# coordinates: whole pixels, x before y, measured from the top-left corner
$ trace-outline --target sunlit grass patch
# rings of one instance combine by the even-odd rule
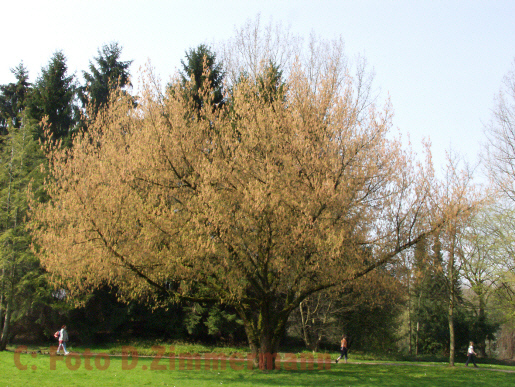
[[[194,362],[190,368],[186,362],[175,359],[172,363],[167,359],[162,358],[157,360],[151,357],[139,357],[135,363],[130,357],[124,359],[120,356],[104,357],[97,359],[93,356],[87,360],[81,352],[69,357],[61,356],[50,356],[37,353],[23,353],[16,356],[14,352],[0,352],[0,372],[2,386],[51,386],[63,384],[74,386],[142,386],[146,385],[155,386],[196,387],[222,385],[242,387],[259,385],[280,386],[411,386],[423,387],[436,386],[455,387],[459,385],[489,387],[512,387],[515,383],[515,374],[484,368],[466,368],[462,365],[452,368],[445,365],[429,365],[423,366],[399,364],[390,365],[358,364],[331,364],[328,370],[321,370],[317,368],[291,371],[283,369],[265,372],[245,366],[241,369],[236,370],[228,364],[222,369],[219,362],[215,368],[211,362],[207,368],[203,359],[198,368]]]

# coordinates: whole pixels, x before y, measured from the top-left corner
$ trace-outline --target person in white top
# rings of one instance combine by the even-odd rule
[[[474,367],[477,367],[475,360],[475,356],[477,355],[474,350],[474,343],[471,341],[468,348],[467,355],[468,357],[465,365],[468,366],[469,362],[472,361],[474,365]]]
[[[69,352],[66,349],[66,343],[68,340],[68,335],[66,329],[66,325],[63,325],[60,331],[59,332],[59,345],[57,349],[57,353],[59,353],[62,346],[65,355],[68,355]]]

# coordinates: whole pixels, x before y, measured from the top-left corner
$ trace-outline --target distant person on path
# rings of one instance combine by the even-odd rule
[[[337,358],[335,362],[338,363],[338,362],[343,356],[345,359],[345,363],[347,363],[347,350],[348,352],[347,346],[347,342],[345,334],[342,338],[341,342],[340,353],[341,353],[339,357]]]
[[[475,363],[475,358],[477,355],[474,350],[474,343],[471,341],[468,348],[467,355],[468,357],[465,365],[468,366],[468,365],[471,360],[476,368],[477,368],[476,361]]]
[[[59,345],[57,349],[57,353],[59,353],[62,346],[65,356],[66,355],[70,354],[69,353],[66,349],[66,343],[68,340],[68,334],[66,330],[66,325],[63,325],[60,331],[56,332],[56,334],[58,334],[59,341]]]

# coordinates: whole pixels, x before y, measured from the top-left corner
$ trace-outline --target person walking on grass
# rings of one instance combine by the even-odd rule
[[[347,357],[348,359],[347,353],[348,351],[347,346],[347,342],[345,334],[342,338],[341,343],[340,351],[340,355],[336,360],[335,362],[338,363],[339,359],[340,360],[343,356],[345,360],[345,363],[347,363]]]
[[[68,334],[66,330],[66,325],[63,325],[60,331],[56,332],[56,335],[58,335],[59,341],[59,345],[57,349],[57,354],[60,352],[61,346],[65,355],[68,355],[69,353],[66,348],[66,343],[68,340]]]
[[[468,365],[471,360],[476,368],[477,368],[476,361],[475,363],[475,358],[477,355],[474,350],[474,343],[471,341],[470,341],[467,353],[467,360],[465,365],[468,366]]]

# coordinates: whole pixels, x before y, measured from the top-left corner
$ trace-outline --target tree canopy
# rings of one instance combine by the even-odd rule
[[[433,173],[429,148],[424,164],[391,133],[392,109],[388,101],[381,105],[372,88],[373,75],[364,59],[346,60],[343,40],[324,41],[313,34],[305,41],[282,27],[262,24],[259,17],[236,30],[235,37],[213,47],[203,44],[188,50],[175,77],[163,89],[149,71],[136,96],[131,94],[130,61],[122,61],[122,48],[117,42],[101,46],[83,74],[82,84],[69,72],[63,51],[56,51],[32,86],[23,63],[11,70],[16,79],[0,88],[0,239],[0,350],[14,337],[45,339],[58,320],[78,329],[85,341],[110,332],[189,340],[243,341],[246,333],[252,352],[262,354],[262,367],[273,367],[273,359],[265,356],[278,350],[281,339],[302,339],[312,351],[347,334],[353,349],[382,349],[399,344],[398,337],[410,332],[407,344],[427,353],[449,354],[451,365],[456,351],[472,338],[482,355],[489,354],[497,323],[503,321],[503,348],[515,347],[512,335],[514,280],[513,240],[515,71],[507,73],[487,132],[489,143],[485,158],[493,181],[502,194],[489,196],[490,190],[476,191],[470,172],[451,162],[442,182]],[[38,143],[49,134],[63,141],[43,141],[49,164]],[[489,211],[477,214],[476,209],[488,202],[495,201]],[[27,214],[32,213],[32,236],[27,228]],[[397,324],[406,300],[407,316]],[[32,187],[32,202],[27,202],[27,187]]]
[[[217,63],[216,54],[212,52],[208,46],[201,44],[197,48],[187,51],[185,60],[181,61],[183,68],[180,74],[184,93],[194,104],[197,111],[201,111],[205,104],[207,98],[212,106],[218,106],[222,103],[224,98],[223,91],[223,84],[224,72],[221,63]],[[208,97],[204,95],[207,91],[214,94]]]
[[[411,168],[398,143],[387,138],[390,121],[389,106],[381,113],[371,110],[367,122],[357,122],[351,83],[337,96],[329,79],[324,79],[317,91],[312,91],[300,71],[290,82],[287,101],[277,100],[270,104],[259,97],[256,85],[250,82],[239,84],[232,97],[232,114],[205,112],[205,118],[197,122],[186,119],[190,106],[180,92],[173,93],[162,103],[153,99],[151,89],[145,93],[140,109],[135,110],[120,97],[88,129],[88,134],[76,137],[72,150],[59,150],[52,154],[51,170],[54,180],[47,186],[53,201],[36,207],[35,220],[43,226],[36,230],[36,239],[41,248],[41,258],[49,270],[79,289],[104,282],[116,283],[133,296],[155,289],[167,289],[171,296],[217,300],[234,305],[244,322],[252,349],[272,353],[276,351],[289,314],[310,294],[360,276],[387,261],[416,241],[416,230],[426,230],[428,186],[424,176]]]
[[[28,73],[22,62],[20,65],[10,71],[16,76],[16,83],[12,83],[0,86],[0,134],[4,135],[7,134],[9,124],[15,128],[20,128],[22,115],[26,105],[27,99],[31,89],[31,85],[28,81]]]
[[[29,310],[36,307],[38,297],[40,293],[42,271],[38,260],[30,250],[31,236],[26,227],[26,219],[28,208],[28,199],[27,192],[30,184],[37,198],[43,194],[39,189],[44,177],[41,171],[41,164],[46,161],[38,143],[34,138],[35,127],[30,125],[21,125],[20,129],[10,126],[8,132],[4,137],[0,146],[0,244],[2,248],[0,252],[0,319],[4,317],[0,323],[1,330],[0,341],[0,350],[4,350],[11,335],[12,322],[22,317]],[[5,316],[3,309],[5,303]]]
[[[74,103],[76,87],[73,75],[69,75],[65,57],[61,50],[54,53],[46,68],[42,68],[42,72],[37,80],[28,102],[28,117],[39,123],[46,117],[50,125],[49,129],[55,139],[60,139],[69,136],[75,124],[75,107]],[[39,135],[42,136],[42,131],[39,131]]]
[[[80,88],[79,93],[80,100],[84,106],[91,105],[91,114],[96,115],[102,105],[108,104],[110,92],[119,88],[123,89],[128,86],[131,86],[129,68],[133,60],[127,61],[120,60],[122,48],[118,43],[114,42],[103,46],[98,51],[98,55],[95,59],[95,63],[90,62],[89,69],[90,72],[83,71],[83,75],[87,85]]]

